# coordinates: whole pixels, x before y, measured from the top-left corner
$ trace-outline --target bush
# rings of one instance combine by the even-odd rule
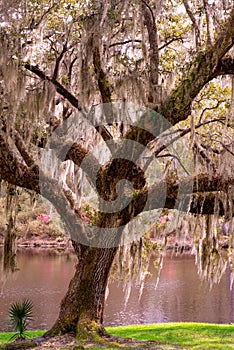
[[[29,322],[30,321],[32,320],[32,311],[33,305],[31,301],[28,299],[26,299],[21,302],[22,303],[18,302],[11,304],[9,311],[10,322],[17,332],[17,333],[12,336],[10,340],[15,339],[21,339],[21,340],[26,338],[25,332]]]

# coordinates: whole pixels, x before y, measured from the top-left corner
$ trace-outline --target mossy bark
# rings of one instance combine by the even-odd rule
[[[10,272],[8,271],[14,272],[14,271],[16,267],[16,249],[15,244],[16,236],[14,224],[13,219],[11,216],[8,221],[8,224],[6,233],[4,239],[4,247],[3,268],[5,272]]]
[[[74,249],[78,258],[75,274],[70,283],[67,293],[62,301],[59,316],[53,327],[46,334],[46,336],[53,336],[59,334],[63,334],[74,331],[79,339],[96,339],[101,336],[106,334],[103,325],[103,318],[105,293],[109,272],[115,255],[117,251],[117,247],[109,248],[100,248],[85,246],[76,242],[73,242]]]

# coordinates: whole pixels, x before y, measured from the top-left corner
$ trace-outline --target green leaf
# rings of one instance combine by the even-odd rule
[[[9,312],[10,321],[12,325],[18,333],[17,332],[16,337],[22,338],[27,327],[29,321],[32,320],[32,311],[33,305],[31,300],[27,299],[26,299],[21,302],[23,303],[17,302],[13,303],[10,307]]]

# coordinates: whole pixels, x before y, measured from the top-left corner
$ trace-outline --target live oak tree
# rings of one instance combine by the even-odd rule
[[[179,210],[187,215],[187,220],[195,234],[199,269],[210,276],[223,267],[217,244],[217,233],[214,227],[221,215],[231,224],[233,213],[233,148],[234,60],[233,55],[234,33],[234,11],[232,1],[226,0],[216,2],[203,0],[165,1],[138,0],[128,1],[77,1],[12,0],[1,2],[1,42],[0,67],[1,83],[0,178],[12,186],[21,187],[42,195],[51,202],[63,220],[70,235],[78,263],[66,295],[62,301],[58,318],[48,335],[52,335],[75,331],[79,337],[105,333],[103,326],[103,314],[106,288],[109,274],[113,261],[120,248],[123,227],[143,212],[162,208],[161,198],[165,196],[164,209]],[[47,146],[51,151],[56,150],[61,163],[69,160],[78,166],[104,202],[96,209],[89,208],[95,217],[89,222],[95,226],[96,237],[89,238],[89,227],[85,221],[84,208],[80,208],[69,189],[64,187],[57,177],[49,177],[41,156]],[[169,144],[185,138],[194,161],[194,170],[186,173],[184,177],[175,173],[176,168],[185,168],[178,156],[167,150],[169,145],[160,141],[162,132],[170,135]],[[151,151],[153,158],[162,160],[162,166],[166,165],[164,174],[160,180],[151,185],[146,181],[145,172],[138,161],[144,151],[134,147],[134,141]],[[107,212],[106,205],[116,200],[118,183],[124,179],[131,181],[133,188],[131,202],[117,212]],[[124,109],[130,103],[138,107],[135,123],[116,118],[116,105]],[[93,146],[104,141],[112,157],[104,164],[93,154],[89,153]],[[73,117],[82,132],[82,137],[70,140],[65,137]],[[8,238],[13,241],[14,212],[10,204]],[[131,159],[124,159],[124,144],[115,139],[132,141],[126,153]],[[92,125],[93,118],[96,114],[100,105],[103,119]],[[202,218],[198,229],[191,216],[196,215]],[[231,238],[229,260],[233,262],[231,251],[234,243]],[[170,166],[168,159],[172,159],[174,167]],[[125,183],[122,193],[129,188]],[[53,140],[54,132],[58,137]],[[135,251],[132,243],[131,252]]]

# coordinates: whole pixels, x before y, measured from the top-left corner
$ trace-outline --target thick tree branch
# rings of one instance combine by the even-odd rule
[[[102,99],[102,102],[110,104],[111,102],[111,95],[110,82],[109,82],[105,72],[104,72],[101,61],[100,47],[100,43],[99,36],[94,34],[93,39],[93,60],[94,68],[97,80],[98,81],[98,85]]]
[[[0,178],[11,184],[15,185],[32,190],[37,193],[40,193],[39,180],[39,169],[36,167],[30,168],[22,162],[14,155],[3,134],[0,132]]]
[[[192,102],[201,90],[210,80],[224,72],[224,66],[226,66],[225,71],[230,71],[226,65],[220,64],[224,56],[234,44],[234,7],[227,22],[227,23],[217,38],[213,46],[208,48],[203,52],[199,52],[186,78],[182,81],[180,83],[177,88],[173,90],[171,94],[164,103],[160,111],[171,124],[174,125],[180,121],[184,120],[190,115]]]
[[[113,220],[117,226],[127,223],[135,216],[146,210],[158,209],[162,207],[162,199],[164,196],[164,190],[166,187],[166,199],[163,208],[175,209],[179,209],[186,212],[189,211],[193,213],[206,214],[213,214],[217,204],[217,199],[215,195],[218,191],[229,192],[230,186],[234,186],[234,178],[223,178],[217,175],[213,176],[206,174],[188,177],[179,181],[163,180],[149,189],[145,188],[136,192],[132,202],[125,208],[118,213],[118,220]],[[67,223],[70,230],[79,226],[78,234],[85,234],[85,228],[80,220],[80,214],[76,208],[71,208],[67,204],[67,200],[69,203],[69,196],[62,192],[56,181],[46,178],[42,173],[39,180],[39,173],[37,169],[32,170],[19,162],[8,148],[3,137],[0,134],[0,177],[10,183],[40,193],[52,203]],[[82,158],[87,152],[78,154],[74,148],[68,158],[73,158],[75,162],[80,163]],[[108,217],[115,214],[98,212],[98,223],[105,223]],[[218,199],[219,207],[219,214],[223,216],[225,210],[221,200]],[[138,182],[137,172],[133,171],[133,176]],[[177,207],[180,202],[182,206]],[[109,166],[112,167],[112,162]],[[180,198],[177,197],[180,193]],[[194,193],[197,196],[193,197]],[[102,176],[100,172],[99,176]]]
[[[92,42],[93,48],[93,63],[97,81],[103,104],[103,111],[105,118],[107,124],[112,124],[113,120],[113,115],[111,95],[111,84],[102,66],[100,48],[100,41],[99,34],[96,33],[95,35],[93,34]],[[101,125],[96,128],[105,141],[114,139],[110,133],[104,125]],[[107,144],[112,154],[116,148],[112,144]]]
[[[144,124],[148,118],[144,114],[138,124],[139,127],[131,126],[124,137],[132,140],[136,140],[145,146],[150,142],[161,132],[170,127],[170,124],[174,125],[181,121],[186,119],[190,115],[191,109],[191,105],[194,99],[205,85],[211,80],[221,74],[233,74],[233,61],[230,59],[223,58],[224,56],[234,44],[234,10],[233,8],[226,26],[217,38],[213,46],[208,48],[203,52],[198,52],[193,64],[186,78],[179,83],[177,88],[174,89],[171,94],[161,106],[158,110],[168,122],[160,126],[157,123],[157,118],[154,123],[151,117],[152,128],[151,126],[152,133],[149,132],[149,128],[144,128]]]
[[[38,168],[38,165],[36,165],[35,161],[31,156],[28,151],[26,147],[23,139],[19,133],[15,130],[11,130],[12,135],[15,142],[15,144],[22,157],[25,162],[27,166],[31,168],[36,167]]]
[[[172,181],[163,180],[149,189],[145,188],[136,194],[130,204],[120,211],[114,223],[114,227],[118,227],[126,224],[143,211],[147,211],[166,208],[171,209],[176,209],[187,213],[188,212],[196,214],[209,215],[214,214],[218,203],[219,215],[221,216],[225,215],[225,206],[220,198],[214,193],[217,191],[227,192],[230,188],[230,186],[234,186],[234,178],[224,179],[219,176],[215,176],[211,177],[207,174],[203,174],[198,176],[191,176],[176,182]],[[110,219],[113,214],[109,213],[98,212],[98,221],[100,226],[108,220]],[[161,199],[165,197],[165,202]],[[165,188],[166,190],[166,198],[165,195]]]
[[[93,186],[95,189],[96,185],[96,175],[100,169],[102,167],[101,166],[97,159],[87,150],[83,147],[82,146],[77,144],[73,144],[66,154],[65,160],[71,160],[83,170],[87,176],[90,182]]]
[[[71,238],[74,237],[74,232],[77,229],[76,235],[83,235],[85,231],[85,225],[80,218],[81,216],[78,208],[72,207],[70,199],[70,194],[62,190],[62,188],[58,182],[45,176],[41,171],[39,175],[39,168],[35,167],[31,168],[20,162],[12,151],[4,136],[0,132],[0,178],[13,185],[28,189],[42,195],[45,198],[51,202],[66,223],[71,235]]]
[[[223,57],[225,58],[221,59],[217,65],[216,69],[215,69],[213,74],[213,78],[216,78],[217,76],[224,75],[234,75],[234,58],[233,58],[229,56],[227,57]]]
[[[217,175],[211,176],[208,174],[200,174],[200,175],[188,177],[184,179],[180,180],[176,183],[165,181],[153,186],[148,192],[149,204],[145,209],[146,210],[157,209],[160,202],[160,194],[163,190],[162,189],[166,187],[167,191],[166,199],[164,207],[170,209],[179,209],[186,212],[186,211],[194,213],[205,214],[214,214],[215,202],[219,196],[214,195],[220,191],[227,193],[232,186],[234,186],[234,177],[229,178],[227,179]],[[224,206],[220,204],[220,215],[224,215]],[[141,201],[141,195],[144,200],[144,193],[138,195],[137,201]],[[181,198],[177,198],[180,188]],[[202,201],[205,201],[206,205],[202,208]],[[176,207],[176,205],[182,205],[182,207]],[[196,204],[195,198],[197,198],[197,202]],[[191,197],[192,195],[192,201],[190,202]]]

